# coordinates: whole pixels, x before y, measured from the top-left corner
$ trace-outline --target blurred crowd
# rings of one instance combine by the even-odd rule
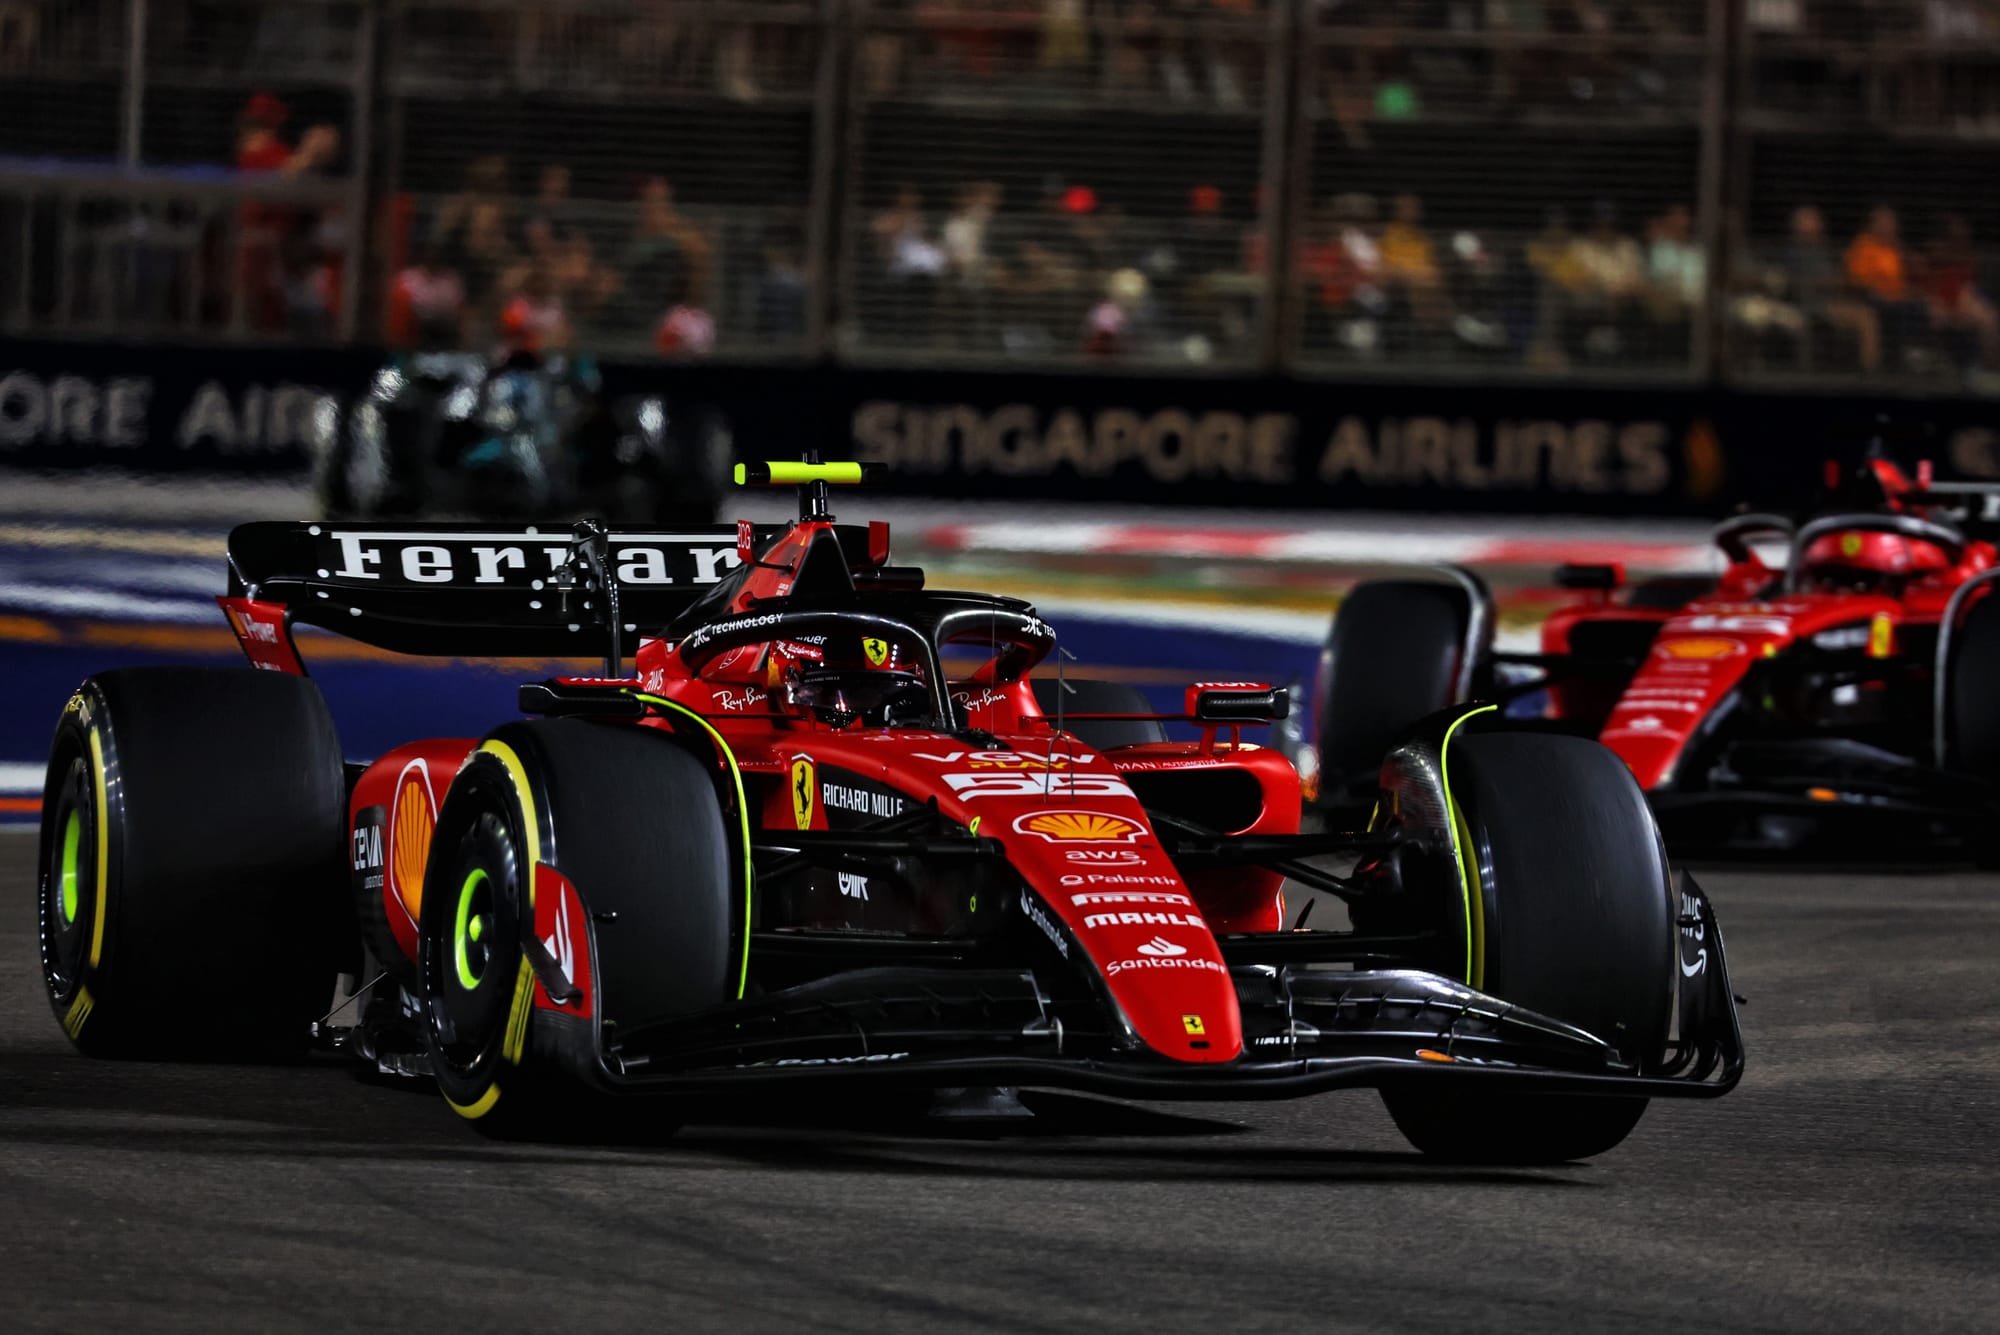
[[[1802,204],[1791,215],[1789,237],[1780,244],[1738,245],[1729,288],[1729,315],[1748,354],[1766,365],[1785,369],[1926,372],[1948,367],[1981,374],[2000,371],[2000,318],[1992,296],[1994,275],[1977,248],[1970,222],[1961,215],[1947,213],[1918,245],[1907,242],[1896,210],[1885,205],[1870,209],[1857,232],[1844,244],[1832,236],[1821,208]]]
[[[553,161],[537,168],[532,193],[517,193],[507,158],[486,154],[470,164],[460,189],[407,219],[398,234],[408,253],[392,280],[386,312],[390,340],[405,346],[475,346],[494,337],[546,347],[647,345],[666,357],[709,353],[717,342],[717,304],[729,302],[736,335],[766,346],[795,342],[804,332],[807,314],[804,232],[795,220],[761,218],[742,228],[683,207],[664,175],[638,177],[630,201],[585,201],[571,196],[571,169]]]

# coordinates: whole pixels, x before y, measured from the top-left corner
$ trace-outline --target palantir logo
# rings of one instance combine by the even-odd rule
[[[1152,940],[1137,947],[1138,953],[1152,957],[1177,957],[1187,954],[1187,949],[1156,935]]]

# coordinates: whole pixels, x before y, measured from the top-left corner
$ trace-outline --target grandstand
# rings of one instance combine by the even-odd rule
[[[1984,391],[2000,372],[1994,241],[2000,222],[2000,3],[1980,0],[929,0],[524,3],[517,0],[0,0],[0,310],[6,333],[331,343],[484,342],[504,307],[523,301],[573,343],[613,357],[1287,373],[1314,376],[1770,383],[1826,378]]]

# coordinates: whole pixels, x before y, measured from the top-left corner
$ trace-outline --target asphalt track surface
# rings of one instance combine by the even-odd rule
[[[1741,1089],[1721,1102],[1657,1103],[1627,1145],[1588,1165],[1514,1172],[1431,1167],[1407,1151],[1373,1096],[1359,1091],[1282,1104],[1145,1106],[1049,1095],[1025,1126],[869,1130],[821,1109],[793,1109],[778,1125],[695,1126],[673,1137],[606,1147],[517,1147],[484,1141],[430,1093],[361,1083],[344,1065],[220,1068],[91,1062],[70,1051],[42,995],[34,956],[30,836],[0,836],[0,1194],[0,1328],[9,1331],[422,1329],[429,1331],[603,1330],[1442,1331],[1562,1330],[1993,1331],[2000,1319],[2000,881],[1967,875],[1709,874],[1744,1011],[1752,1068]]]

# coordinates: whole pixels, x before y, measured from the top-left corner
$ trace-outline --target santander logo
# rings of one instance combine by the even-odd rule
[[[1152,957],[1177,957],[1187,954],[1186,948],[1166,940],[1156,935],[1152,940],[1137,947],[1138,953]]]

